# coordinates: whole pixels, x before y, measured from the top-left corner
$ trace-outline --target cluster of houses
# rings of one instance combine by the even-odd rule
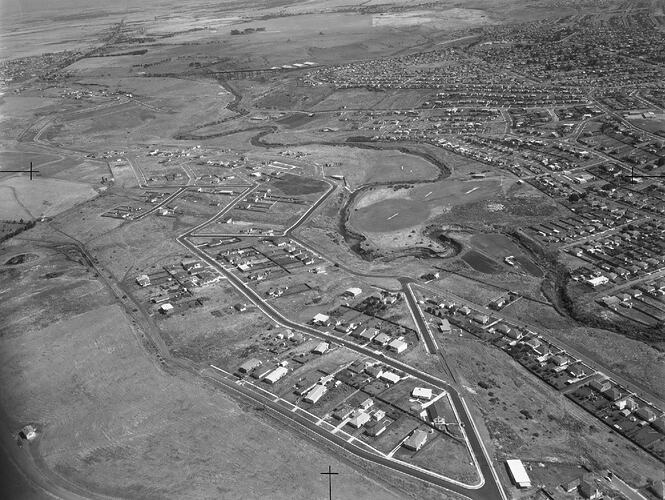
[[[665,451],[665,417],[663,411],[643,400],[631,391],[601,374],[586,363],[537,333],[502,320],[492,319],[485,320],[486,316],[465,306],[459,306],[453,301],[428,299],[425,312],[435,317],[435,321],[448,320],[457,325],[502,349],[528,370],[555,389],[561,391],[568,397],[651,453],[662,458]]]
[[[663,410],[645,401],[630,390],[611,380],[600,376],[579,387],[575,390],[565,395],[571,399],[621,434],[642,448],[661,459],[665,458],[665,415]]]
[[[289,274],[292,270],[320,263],[321,259],[310,250],[287,238],[265,238],[257,241],[254,245],[250,246],[229,248],[218,253],[215,259],[223,261],[234,267],[252,281],[261,281],[267,279],[269,275],[273,277]]]
[[[638,219],[640,215],[627,209],[617,208],[597,207],[587,204],[584,209],[576,209],[576,215],[557,219],[553,219],[530,226],[527,229],[535,238],[545,243],[569,243],[581,239],[603,234],[621,225],[629,223]],[[577,247],[570,247],[569,253],[576,253]]]
[[[637,279],[665,268],[665,223],[652,220],[644,222],[623,228],[614,234],[594,238],[583,244],[568,249],[569,253],[593,265],[595,269],[580,268],[571,274],[576,281],[584,281],[594,288],[610,282],[617,283],[623,283]],[[659,296],[654,287],[654,296]]]

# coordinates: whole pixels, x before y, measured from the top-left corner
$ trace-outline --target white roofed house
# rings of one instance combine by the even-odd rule
[[[274,384],[275,383],[282,378],[288,373],[288,369],[286,367],[280,366],[265,376],[264,381],[270,384]]]
[[[513,480],[514,484],[520,488],[531,488],[531,481],[523,464],[520,459],[511,459],[506,461],[506,464],[512,480]]]
[[[388,349],[397,353],[401,353],[407,350],[408,346],[408,344],[402,340],[398,339],[393,339],[388,345]]]
[[[326,342],[320,342],[320,343],[316,345],[312,351],[313,353],[318,354],[324,354],[329,348],[329,344]]]
[[[317,384],[308,392],[304,398],[304,401],[310,403],[314,404],[322,397],[326,394],[328,390],[326,386],[324,385]]]
[[[430,400],[432,397],[432,389],[430,388],[415,387],[412,391],[411,395],[415,398],[422,399]]]

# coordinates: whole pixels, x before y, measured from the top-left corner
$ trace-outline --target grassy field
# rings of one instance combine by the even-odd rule
[[[474,338],[447,337],[440,339],[441,348],[447,353],[446,357],[462,377],[462,384],[468,388],[467,396],[480,410],[490,435],[495,457],[500,460],[517,456],[525,460],[549,460],[553,458],[564,463],[584,464],[599,468],[609,467],[625,479],[639,483],[662,467],[653,458],[638,450],[628,441],[611,432],[600,422],[529,374],[504,353],[494,347],[479,343]],[[635,458],[630,461],[624,460],[627,453]]]
[[[52,252],[42,252],[42,260],[24,266],[0,267],[5,278],[9,272],[15,297],[0,306],[5,322],[0,342],[0,372],[3,382],[0,403],[15,427],[35,421],[44,432],[35,445],[54,474],[94,491],[113,496],[152,498],[224,498],[231,494],[247,498],[288,498],[325,495],[328,483],[320,479],[319,470],[330,464],[346,478],[337,487],[338,494],[351,498],[394,498],[392,493],[363,478],[346,464],[333,459],[289,432],[279,432],[220,393],[186,376],[174,377],[163,372],[143,352],[131,324],[120,307],[113,305],[105,289],[79,266]],[[257,479],[256,470],[271,477],[270,483]],[[43,279],[45,272],[62,273],[59,278]],[[63,298],[63,288],[72,292]]]
[[[22,218],[29,219],[55,215],[93,197],[97,194],[88,184],[49,178],[34,178],[31,182],[28,177],[15,176],[0,180],[0,211],[5,218],[16,219]]]

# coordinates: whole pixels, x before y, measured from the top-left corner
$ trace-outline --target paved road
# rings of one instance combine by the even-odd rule
[[[441,389],[448,391],[453,401],[455,409],[466,433],[472,452],[475,456],[482,474],[485,479],[483,486],[477,489],[465,489],[464,494],[472,498],[485,500],[506,498],[490,459],[477,431],[475,424],[462,398],[452,386],[440,379],[396,360],[382,355],[378,356],[373,350],[307,325],[297,323],[287,318],[269,304],[252,289],[233,273],[227,270],[211,257],[188,241],[189,232],[178,237],[177,241],[191,252],[219,271],[240,294],[244,296],[257,307],[267,316],[277,323],[287,328],[343,345],[348,348],[360,354],[373,358],[380,357],[381,361],[389,366],[425,381]],[[456,492],[459,486],[454,483],[447,483],[444,487]],[[377,457],[372,455],[369,459],[376,461]],[[281,407],[277,411],[284,411]]]

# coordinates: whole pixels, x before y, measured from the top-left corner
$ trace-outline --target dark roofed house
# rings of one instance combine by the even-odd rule
[[[605,391],[602,391],[602,395],[607,399],[610,401],[615,401],[621,398],[622,394],[621,393],[617,388],[613,387]]]
[[[238,369],[239,372],[244,373],[248,373],[255,369],[256,368],[262,365],[262,361],[258,359],[254,358],[252,358],[243,363]]]
[[[404,442],[403,444],[406,448],[417,451],[426,443],[428,436],[427,432],[423,431],[417,428]]]
[[[644,421],[648,422],[652,422],[656,420],[656,416],[654,412],[650,408],[646,407],[639,407],[634,413],[634,415]]]
[[[600,381],[598,380],[593,380],[589,383],[589,387],[594,390],[598,392],[602,392],[611,388],[611,383],[607,380]]]

